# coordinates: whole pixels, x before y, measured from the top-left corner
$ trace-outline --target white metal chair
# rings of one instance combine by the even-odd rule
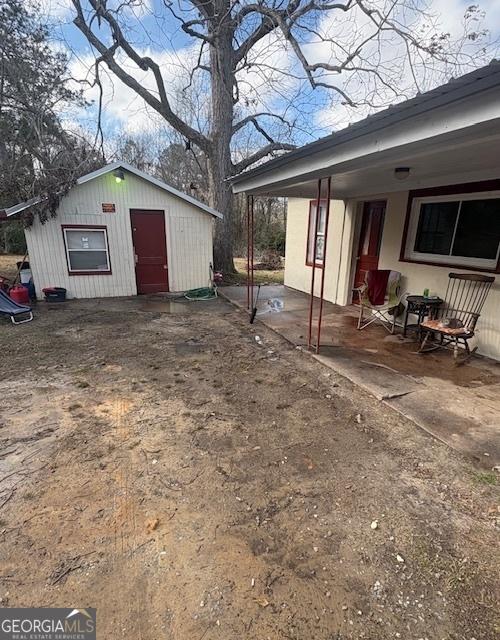
[[[401,302],[401,273],[396,271],[391,270],[388,275],[387,280],[387,285],[383,304],[372,304],[373,293],[370,289],[369,283],[374,272],[367,272],[365,283],[356,290],[359,295],[359,315],[357,329],[361,330],[375,322],[379,322],[389,333],[394,334],[397,310]],[[365,311],[369,311],[369,316],[365,316]]]

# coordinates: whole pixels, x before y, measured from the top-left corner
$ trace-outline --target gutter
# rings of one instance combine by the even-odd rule
[[[251,178],[271,171],[284,165],[338,145],[347,143],[364,136],[384,129],[435,109],[478,94],[500,85],[500,61],[494,60],[488,65],[468,74],[408,100],[400,103],[374,114],[335,133],[305,145],[294,151],[284,154],[261,165],[231,178],[231,184],[237,184]],[[466,84],[462,81],[468,76],[475,76]],[[459,85],[453,88],[453,84]]]

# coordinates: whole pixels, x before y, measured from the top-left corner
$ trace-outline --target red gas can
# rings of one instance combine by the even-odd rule
[[[21,285],[17,285],[12,287],[9,292],[9,296],[16,302],[21,305],[29,305],[29,292],[27,288]]]

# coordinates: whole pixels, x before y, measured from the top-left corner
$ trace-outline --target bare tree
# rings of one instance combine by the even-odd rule
[[[41,202],[24,213],[24,222],[29,224],[36,214],[43,222],[49,215],[54,215],[60,198],[82,173],[102,165],[102,156],[84,136],[65,128],[60,116],[61,108],[86,106],[81,91],[71,89],[66,55],[56,52],[51,48],[48,27],[41,22],[37,13],[20,0],[0,0],[0,207],[9,207],[21,201],[37,197]]]
[[[275,83],[277,92],[286,78],[303,83],[311,90],[331,93],[335,103],[355,107],[361,104],[380,106],[379,93],[386,92],[388,103],[401,98],[401,73],[409,72],[416,84],[419,79],[418,67],[433,61],[459,63],[458,49],[450,47],[450,36],[437,31],[432,20],[422,9],[419,0],[163,0],[163,20],[167,14],[199,48],[198,62],[191,71],[191,79],[196,74],[206,74],[210,107],[208,131],[204,131],[180,116],[165,81],[161,61],[153,59],[135,38],[139,30],[139,20],[134,12],[142,0],[123,0],[118,5],[107,0],[72,0],[76,13],[74,23],[85,36],[97,54],[95,69],[104,63],[113,74],[135,92],[190,144],[196,146],[207,158],[210,201],[212,206],[224,213],[225,219],[216,237],[215,253],[217,267],[232,272],[232,194],[227,178],[274,154],[295,148],[290,137],[273,133],[275,123],[293,129],[295,122],[288,115],[287,109],[252,110],[251,100],[242,97],[246,83],[261,77],[263,83]],[[232,141],[250,128],[254,132],[252,149],[245,155],[235,154]],[[153,85],[138,81],[134,66],[140,72],[148,72],[154,80]],[[290,61],[285,65],[276,61],[277,46]],[[290,91],[286,87],[282,91],[283,102],[290,101]],[[392,46],[395,52],[391,59],[383,51]]]

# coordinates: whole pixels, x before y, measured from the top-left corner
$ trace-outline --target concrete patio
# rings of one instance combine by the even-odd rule
[[[388,334],[382,326],[374,324],[362,331],[357,331],[357,308],[339,306],[324,302],[320,354],[311,354],[324,365],[331,368],[409,419],[435,437],[489,469],[500,464],[500,363],[486,358],[475,356],[468,363],[458,367],[453,364],[451,354],[444,350],[422,355],[417,354],[417,345],[413,333],[404,339],[400,331],[393,335]],[[309,296],[284,286],[262,286],[260,292],[257,319],[295,345],[306,349],[308,328]],[[236,306],[246,309],[246,286],[223,287],[219,292]],[[279,299],[284,304],[281,312],[271,312],[268,300]],[[316,301],[316,315],[320,301]]]

